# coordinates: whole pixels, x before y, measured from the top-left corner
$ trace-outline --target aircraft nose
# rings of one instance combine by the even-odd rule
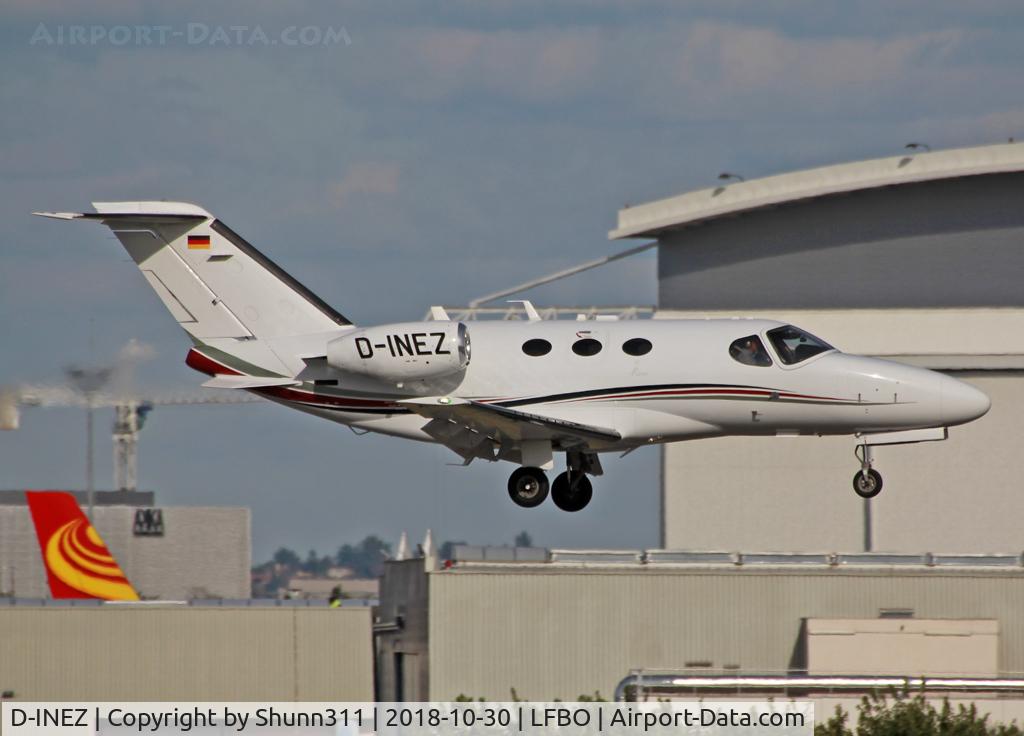
[[[988,412],[991,406],[990,398],[982,391],[966,383],[944,375],[941,385],[942,409],[943,421],[948,426],[967,423],[979,418]]]

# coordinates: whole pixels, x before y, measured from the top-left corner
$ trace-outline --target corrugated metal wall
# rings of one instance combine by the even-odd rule
[[[521,697],[540,700],[567,699],[597,691],[610,698],[617,682],[633,668],[680,669],[690,662],[710,662],[715,669],[735,666],[748,673],[786,671],[797,656],[801,619],[811,617],[876,618],[881,608],[910,608],[921,618],[964,618],[997,619],[1000,623],[999,665],[1004,672],[1024,672],[1024,571],[961,573],[945,570],[813,570],[797,571],[728,569],[703,571],[676,569],[536,570],[532,572],[452,571],[430,574],[430,698],[447,700],[460,694],[497,700],[508,699],[513,686]]]
[[[371,612],[369,608],[316,609],[302,608],[222,608],[107,606],[94,608],[22,607],[0,608],[0,687],[14,691],[18,700],[165,700],[369,701],[373,696]]]

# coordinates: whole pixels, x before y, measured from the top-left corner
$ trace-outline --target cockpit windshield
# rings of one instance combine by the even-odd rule
[[[785,365],[791,365],[799,363],[821,353],[834,350],[832,346],[820,339],[792,325],[787,325],[767,332],[768,337],[774,347],[779,358]]]
[[[760,338],[756,334],[736,339],[729,347],[730,356],[735,360],[746,365],[765,367],[772,365],[772,361]]]

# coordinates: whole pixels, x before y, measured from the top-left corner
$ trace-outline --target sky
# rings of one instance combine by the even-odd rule
[[[712,185],[723,170],[751,178],[796,169],[901,153],[907,141],[927,142],[933,149],[993,143],[1024,135],[1024,6],[1013,1],[649,2],[495,0],[491,2],[192,2],[9,0],[0,6],[0,385],[60,380],[68,363],[107,363],[133,338],[152,346],[156,357],[138,366],[138,383],[155,391],[195,389],[202,379],[182,364],[189,344],[105,227],[32,218],[33,210],[79,210],[98,200],[166,199],[196,202],[219,217],[359,325],[421,319],[431,304],[454,304],[631,246],[606,239],[620,207]],[[514,507],[504,491],[510,464],[449,465],[458,458],[443,447],[365,436],[277,405],[158,408],[140,438],[140,486],[156,491],[159,504],[243,505],[252,508],[254,559],[265,560],[281,545],[326,553],[373,532],[394,544],[403,530],[416,542],[431,527],[435,539],[506,544],[522,529],[547,547],[652,547],[658,544],[659,451],[648,447],[622,459],[606,458],[591,507],[579,514]],[[20,430],[0,434],[0,488],[83,488],[85,463],[84,414],[75,408],[26,410]],[[540,306],[651,305],[656,301],[656,254],[650,253],[525,293]],[[110,486],[109,411],[98,417],[97,485]]]

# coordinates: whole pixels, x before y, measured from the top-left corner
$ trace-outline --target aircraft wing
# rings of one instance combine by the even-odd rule
[[[403,406],[420,415],[431,420],[424,429],[432,436],[468,460],[474,457],[482,457],[493,460],[504,457],[508,448],[526,440],[550,440],[555,450],[585,448],[592,442],[600,443],[617,442],[622,436],[614,430],[464,399],[430,397],[399,402]],[[498,446],[495,456],[495,442]]]

